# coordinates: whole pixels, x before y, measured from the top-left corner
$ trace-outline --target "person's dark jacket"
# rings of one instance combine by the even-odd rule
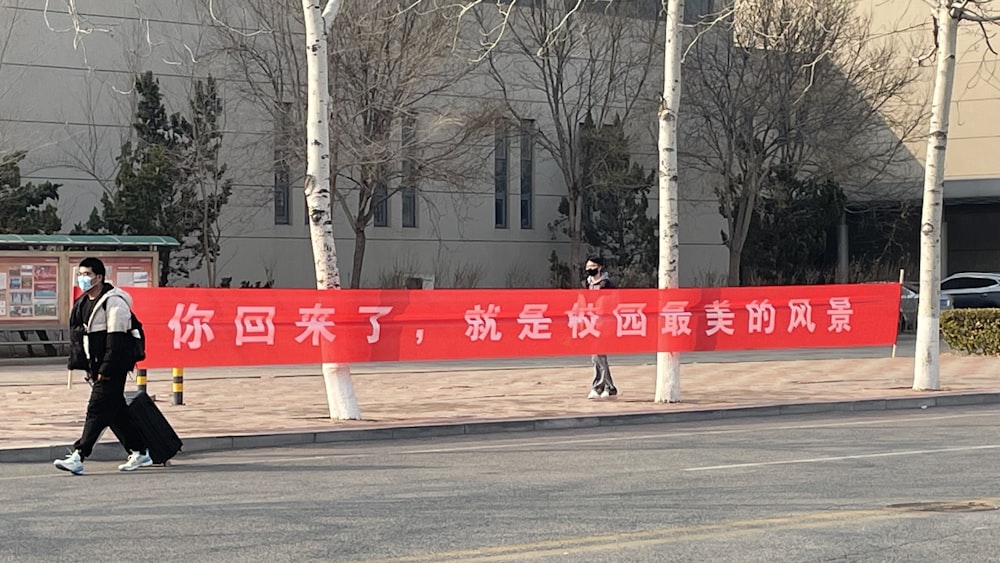
[[[90,297],[84,293],[75,301],[70,316],[70,355],[67,368],[85,370],[92,375],[100,374],[111,377],[122,376],[135,366],[129,332],[131,328],[131,295],[105,282],[99,297],[91,303],[86,302]],[[93,305],[88,318],[84,318],[84,311],[89,305]]]

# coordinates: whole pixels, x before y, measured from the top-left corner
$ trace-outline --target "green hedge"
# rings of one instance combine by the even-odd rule
[[[987,309],[955,309],[941,312],[940,323],[941,332],[945,341],[953,351],[972,354],[1000,356],[1000,309],[994,308]]]

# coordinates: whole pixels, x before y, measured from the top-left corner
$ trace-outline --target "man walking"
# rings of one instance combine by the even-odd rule
[[[127,373],[133,369],[135,361],[131,339],[131,296],[105,281],[106,269],[102,261],[92,256],[81,261],[76,272],[77,286],[84,292],[74,303],[70,317],[71,350],[68,368],[85,370],[92,387],[81,438],[74,443],[74,451],[65,458],[53,461],[56,468],[77,475],[83,474],[83,460],[89,456],[104,430],[110,426],[129,454],[127,461],[118,467],[120,471],[130,471],[153,464],[142,437],[130,416],[124,395]]]
[[[595,371],[595,375],[588,398],[593,399],[617,397],[618,391],[613,382],[607,357],[606,355],[592,355],[592,361]],[[615,289],[616,285],[611,281],[609,275],[605,272],[603,259],[599,257],[589,258],[585,265],[587,277],[583,282],[584,287],[592,290],[607,289]]]

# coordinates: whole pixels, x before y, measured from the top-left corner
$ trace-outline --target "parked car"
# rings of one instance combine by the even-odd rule
[[[899,329],[901,332],[915,330],[918,310],[918,302],[919,284],[912,282],[904,282],[901,289],[900,311],[899,318]],[[942,291],[940,295],[940,307],[941,311],[953,309],[953,298]]]
[[[952,299],[954,308],[993,308],[1000,307],[1000,274],[994,273],[983,273],[971,272],[951,275],[943,280],[941,286],[942,295],[949,295]]]

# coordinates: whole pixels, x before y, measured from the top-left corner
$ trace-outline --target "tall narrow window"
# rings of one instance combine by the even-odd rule
[[[290,202],[290,167],[289,163],[292,139],[291,134],[292,130],[290,113],[292,108],[290,103],[282,103],[278,105],[275,120],[274,145],[274,224],[279,225],[287,225],[291,223]]]
[[[509,142],[507,134],[507,126],[505,122],[500,121],[495,124],[495,174],[494,178],[495,184],[495,228],[502,229],[508,228],[509,203],[509,158]]]
[[[388,188],[384,181],[379,181],[375,186],[372,197],[373,223],[374,227],[385,227],[389,226]]]
[[[520,126],[521,130],[520,147],[520,221],[522,229],[533,229],[533,191],[534,147],[534,133],[535,121],[528,119],[522,119]]]
[[[401,136],[403,158],[402,163],[402,184],[401,188],[402,206],[402,227],[417,227],[417,180],[414,144],[416,139],[416,119],[412,116],[406,116],[403,120]]]

